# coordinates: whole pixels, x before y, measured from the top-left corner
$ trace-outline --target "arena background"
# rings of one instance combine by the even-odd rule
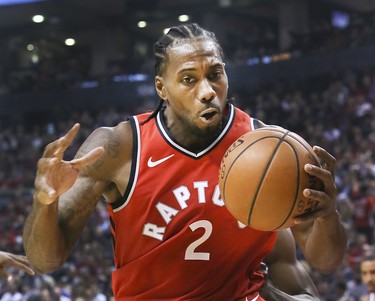
[[[166,28],[180,23],[178,16],[189,15],[189,22],[195,22],[215,32],[226,53],[226,63],[230,84],[230,96],[235,96],[237,105],[267,123],[281,125],[299,133],[311,143],[323,146],[337,157],[338,207],[348,231],[349,241],[347,254],[341,266],[332,274],[323,276],[305,265],[319,290],[322,300],[357,300],[366,291],[360,281],[357,265],[363,255],[374,247],[375,169],[375,0],[194,0],[186,1],[164,0],[47,0],[15,5],[15,1],[0,1],[0,250],[23,254],[22,229],[25,218],[31,207],[33,181],[37,159],[41,156],[44,146],[62,134],[76,122],[80,122],[82,126],[79,136],[66,154],[66,158],[71,158],[80,144],[94,128],[104,125],[115,125],[131,114],[154,109],[158,100],[154,91],[152,45]],[[75,251],[62,269],[48,275],[31,277],[19,271],[13,271],[13,281],[8,284],[0,279],[0,300],[112,300],[110,279],[113,266],[110,233],[105,206],[101,201],[85,230]],[[33,15],[44,15],[44,21],[38,24],[32,21]],[[147,27],[137,27],[140,21],[146,21]],[[339,299],[344,293],[348,298]]]

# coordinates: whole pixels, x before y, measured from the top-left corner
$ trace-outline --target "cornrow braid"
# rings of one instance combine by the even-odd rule
[[[143,121],[139,124],[142,126],[157,115],[159,111],[163,108],[164,102],[164,100],[163,99],[159,99],[158,105],[156,109]]]
[[[195,40],[199,39],[204,38],[208,39],[212,41],[216,44],[222,59],[224,59],[223,51],[214,33],[206,30],[201,27],[195,23],[191,23],[170,28],[167,34],[163,35],[154,45],[155,72],[157,76],[163,73],[166,62],[168,61],[167,48],[177,42],[183,40]]]
[[[160,76],[164,72],[168,59],[167,49],[172,46],[179,42],[186,40],[190,40],[207,39],[213,41],[216,45],[222,59],[224,60],[223,50],[218,41],[214,33],[206,30],[201,27],[195,23],[191,23],[178,26],[171,27],[168,32],[159,39],[154,45],[155,74]],[[163,107],[163,102],[164,102],[161,98],[156,109],[146,120],[142,122],[142,125],[149,121],[150,119],[154,118],[157,114]]]

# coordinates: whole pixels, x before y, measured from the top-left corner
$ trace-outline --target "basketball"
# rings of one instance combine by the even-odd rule
[[[236,140],[228,149],[222,159],[219,174],[219,186],[221,195],[228,210],[238,221],[254,229],[264,231],[277,231],[293,226],[294,217],[314,211],[318,205],[317,201],[307,198],[303,194],[304,188],[321,189],[322,185],[320,180],[304,171],[304,165],[309,163],[320,167],[319,160],[309,143],[297,134],[283,128],[267,126],[247,133]]]

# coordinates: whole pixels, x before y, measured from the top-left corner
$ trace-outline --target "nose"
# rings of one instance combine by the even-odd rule
[[[200,83],[199,88],[198,97],[201,102],[209,102],[213,100],[216,96],[216,93],[211,84],[209,80],[205,79],[203,79]]]
[[[370,276],[366,274],[367,275],[362,275],[362,280],[365,285],[366,285],[371,282],[371,277]]]

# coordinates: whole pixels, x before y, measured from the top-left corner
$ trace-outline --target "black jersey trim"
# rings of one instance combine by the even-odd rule
[[[224,128],[220,134],[209,146],[202,150],[196,153],[185,148],[178,144],[171,136],[169,130],[168,130],[162,117],[162,112],[159,112],[156,117],[156,124],[159,131],[164,140],[173,148],[189,157],[194,159],[198,159],[206,155],[218,145],[226,135],[229,131],[235,119],[235,114],[236,114],[234,106],[232,104],[228,104],[228,111],[229,117],[225,124]]]
[[[131,117],[133,118],[129,118],[133,136],[132,159],[129,181],[126,188],[124,195],[118,200],[110,204],[114,212],[116,212],[120,210],[129,202],[131,195],[134,190],[138,172],[139,167],[139,160],[138,158],[140,150],[140,147],[138,131],[138,124],[136,120],[135,122],[135,117]]]
[[[254,118],[251,118],[251,124],[253,129],[256,130],[254,129],[259,129],[261,126],[259,120]]]

